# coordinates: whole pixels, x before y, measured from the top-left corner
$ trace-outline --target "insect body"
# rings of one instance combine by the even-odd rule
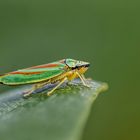
[[[66,81],[70,81],[78,77],[79,77],[84,85],[87,86],[86,81],[83,75],[88,68],[90,64],[87,62],[80,61],[72,59],[62,59],[64,60],[57,61],[52,63],[41,65],[28,68],[15,71],[4,74],[0,76],[0,83],[7,85],[17,85],[30,84],[34,84],[33,88],[25,93],[24,96],[27,96],[31,94],[36,90],[43,87],[45,85],[50,83],[54,83],[59,81],[58,85],[55,87],[50,91],[49,91],[47,95],[51,95],[55,89],[56,89],[62,84]]]

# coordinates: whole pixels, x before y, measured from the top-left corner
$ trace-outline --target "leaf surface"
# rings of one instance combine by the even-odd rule
[[[23,91],[29,87],[25,87],[21,88],[4,93],[0,94],[0,138],[3,140],[40,140],[38,139],[45,140],[78,140],[82,137],[83,130],[87,120],[93,103],[97,97],[100,92],[106,90],[108,86],[106,83],[98,82],[90,80],[88,82],[90,88],[85,87],[81,84],[79,80],[75,80],[69,85],[63,85],[60,89],[56,90],[52,96],[48,97],[45,95],[50,86],[46,87],[46,90],[41,92],[40,94],[36,94],[32,96],[27,99],[23,98],[22,95]]]

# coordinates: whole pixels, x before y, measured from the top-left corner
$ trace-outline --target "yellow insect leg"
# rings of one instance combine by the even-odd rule
[[[90,86],[86,84],[86,80],[84,76],[79,74],[79,72],[77,70],[76,73],[81,80],[84,86],[85,86],[89,87]]]
[[[48,95],[49,96],[59,87],[67,80],[67,77],[65,77],[59,84],[46,94]]]
[[[22,96],[26,97],[30,95],[36,90],[41,88],[49,82],[45,82],[43,83],[39,83],[34,85],[31,89],[31,90],[28,91]]]

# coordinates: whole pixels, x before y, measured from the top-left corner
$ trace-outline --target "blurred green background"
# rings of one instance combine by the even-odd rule
[[[73,0],[69,1],[61,0],[51,0],[47,1],[43,0],[37,1],[26,0],[22,1],[18,0],[0,0],[0,68],[1,74],[10,71],[20,68],[23,68],[35,65],[42,64],[65,58],[71,58],[88,61],[92,64],[87,74],[87,77],[91,77],[96,80],[108,82],[110,89],[105,93],[100,95],[95,104],[83,134],[83,140],[125,140],[123,139],[132,140],[132,139],[136,140],[140,139],[140,120],[139,122],[140,114],[139,110],[140,106],[139,100],[140,98],[139,89],[139,78],[138,78],[140,70],[139,59],[140,61],[139,47],[140,43],[139,38],[140,27],[139,13],[140,13],[138,1],[133,1],[119,0],[115,1],[109,0]],[[1,86],[0,91],[7,90],[7,86]]]

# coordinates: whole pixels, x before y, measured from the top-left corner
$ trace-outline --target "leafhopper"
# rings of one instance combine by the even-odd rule
[[[41,88],[47,84],[54,83],[59,83],[52,89],[47,94],[49,97],[57,88],[61,86],[64,82],[73,80],[74,79],[79,77],[81,80],[84,86],[88,86],[86,82],[86,80],[83,74],[85,73],[90,65],[90,63],[88,62],[80,61],[72,59],[64,59],[59,61],[58,61],[47,64],[36,66],[28,68],[22,69],[4,74],[0,76],[0,83],[6,85],[21,85],[30,84],[34,84],[32,88],[24,94],[25,97],[30,95],[31,94],[36,90]]]

